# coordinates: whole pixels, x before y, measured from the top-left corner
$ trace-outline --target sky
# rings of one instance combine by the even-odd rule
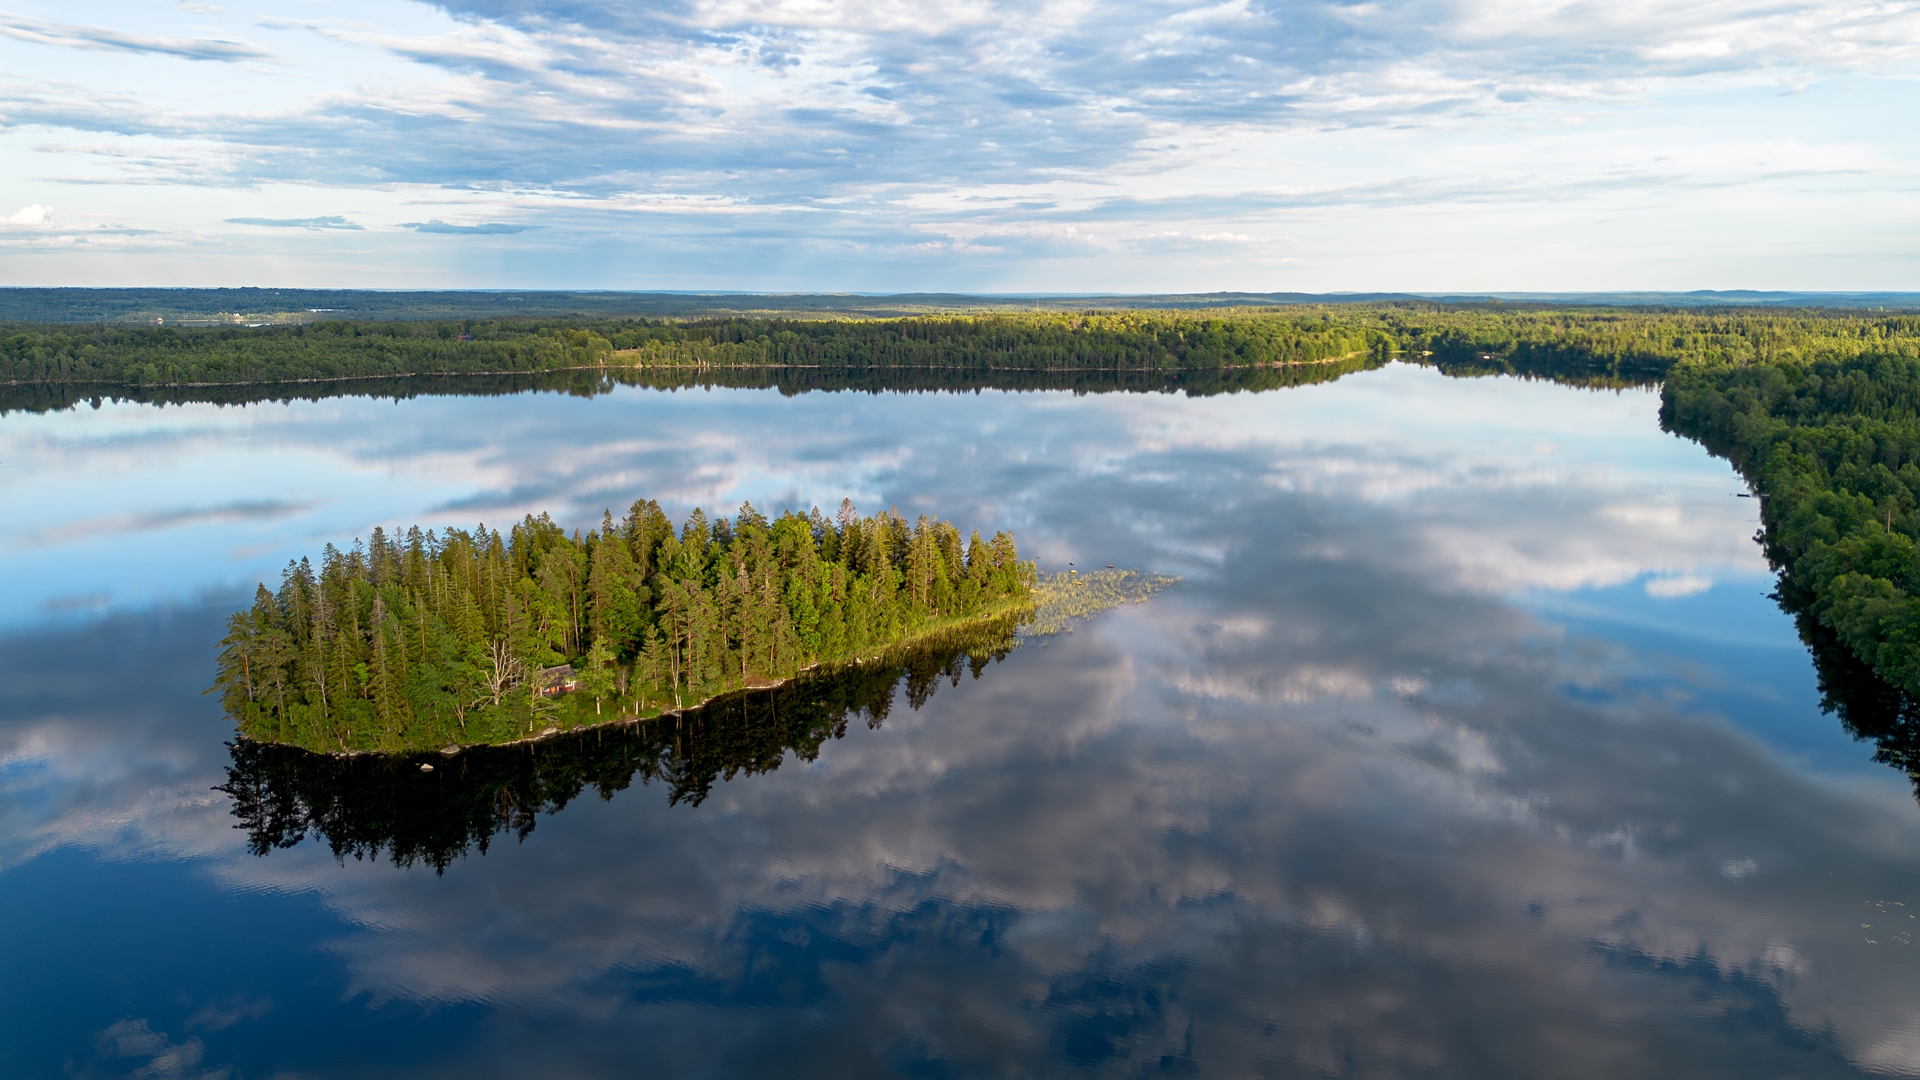
[[[1920,289],[1920,1],[1744,0],[1527,3],[1078,0],[662,0],[656,3],[340,0],[221,5],[98,0],[82,5],[0,0],[0,286],[729,289],[776,291],[1161,292],[1301,290]]]

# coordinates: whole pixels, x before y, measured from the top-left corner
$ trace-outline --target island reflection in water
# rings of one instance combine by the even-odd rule
[[[421,862],[441,872],[472,849],[484,854],[495,836],[510,832],[524,842],[543,813],[556,814],[590,787],[605,801],[638,780],[665,786],[670,804],[701,805],[717,782],[777,770],[790,752],[797,761],[813,763],[827,740],[845,737],[850,719],[878,730],[895,705],[896,689],[904,685],[906,705],[917,712],[946,679],[955,687],[966,673],[975,678],[1017,646],[1016,618],[1005,618],[829,673],[804,676],[770,689],[734,692],[681,714],[593,728],[514,745],[472,747],[453,755],[325,755],[242,739],[235,741],[225,790],[255,855],[292,847],[309,837],[326,842],[337,858],[377,858],[384,851],[398,867]]]

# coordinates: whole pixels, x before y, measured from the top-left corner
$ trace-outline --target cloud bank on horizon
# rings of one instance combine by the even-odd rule
[[[665,0],[656,3],[354,0],[162,5],[106,0],[86,7],[13,2],[0,22],[0,284],[1020,291],[1920,288],[1920,142],[1907,134],[1920,107],[1920,1],[1722,0],[1688,3],[1378,2],[1086,0]]]

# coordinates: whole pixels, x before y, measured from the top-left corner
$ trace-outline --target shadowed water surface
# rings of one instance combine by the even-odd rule
[[[792,394],[750,388],[167,406],[122,403],[5,418],[0,447],[6,503],[0,585],[0,1073],[9,1076],[753,1075],[1834,1076],[1920,1073],[1920,817],[1907,782],[1821,712],[1813,662],[1768,593],[1751,502],[1725,464],[1658,430],[1653,392],[1586,390],[1393,366],[1318,386],[1204,397],[1164,393]],[[708,710],[677,729],[626,729],[418,767],[296,758],[232,741],[204,689],[223,615],[289,558],[393,524],[497,524],[540,509],[583,528],[643,495],[685,510],[834,506],[846,494],[865,510],[940,513],[967,529],[1012,528],[1045,569],[1113,563],[1184,575],[1182,586],[1049,640],[940,651],[840,684],[805,684]]]

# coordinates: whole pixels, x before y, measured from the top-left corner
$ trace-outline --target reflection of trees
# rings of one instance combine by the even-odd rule
[[[1506,376],[1589,389],[1650,389],[1660,386],[1668,365],[1662,363],[1635,363],[1596,357],[1566,356],[1535,357],[1523,356],[1484,357],[1456,349],[1418,360],[1423,366],[1430,366],[1453,378]]]
[[[0,416],[12,411],[47,412],[108,400],[165,405],[197,402],[236,404],[359,397],[399,400],[439,396],[502,396],[537,391],[592,398],[628,385],[670,390],[700,388],[777,389],[787,397],[813,391],[848,391],[874,393],[1067,390],[1076,393],[1175,392],[1194,397],[1275,389],[1332,381],[1352,372],[1377,366],[1377,360],[1358,356],[1342,362],[1266,367],[1226,367],[1170,372],[1145,370],[1005,369],[982,371],[940,368],[794,368],[772,367],[653,369],[589,369],[510,374],[432,375],[397,378],[358,378],[333,381],[205,386],[122,386],[38,384],[0,387]]]
[[[1873,759],[1903,772],[1913,785],[1916,801],[1920,801],[1920,701],[1899,687],[1884,680],[1811,611],[1816,595],[1796,585],[1782,572],[1774,596],[1783,610],[1793,616],[1798,633],[1814,660],[1822,711],[1835,715],[1849,736],[1876,744]],[[1769,538],[1763,541],[1768,560],[1777,569],[1783,565],[1789,554]],[[1723,452],[1709,444],[1709,449],[1724,456]]]
[[[1904,690],[1878,677],[1832,630],[1799,605],[1783,599],[1782,606],[1794,615],[1799,634],[1814,657],[1823,711],[1835,714],[1850,735],[1875,742],[1874,760],[1901,770],[1914,785],[1916,801],[1920,801],[1920,702]]]
[[[817,390],[878,393],[1064,390],[1075,393],[1177,393],[1192,397],[1280,389],[1334,381],[1349,374],[1378,367],[1384,358],[1369,356],[1324,363],[1184,369],[1179,371],[1085,369],[831,368],[765,367],[654,369],[587,369],[538,372],[355,378],[328,381],[207,386],[125,386],[34,384],[0,387],[0,417],[12,411],[47,412],[111,400],[163,405],[196,402],[235,404],[356,397],[398,400],[442,396],[504,396],[538,391],[593,398],[625,385],[669,390],[699,388],[776,389],[788,397]],[[1624,388],[1656,386],[1661,372],[1606,363],[1491,361],[1437,357],[1421,361],[1452,377],[1509,375],[1589,388]]]
[[[377,858],[383,850],[401,867],[422,861],[440,871],[474,847],[484,854],[494,836],[508,831],[523,839],[534,829],[539,813],[556,813],[590,787],[607,800],[633,782],[666,784],[670,803],[700,804],[719,781],[775,770],[790,752],[803,761],[814,761],[825,742],[845,735],[849,721],[864,715],[868,728],[881,727],[904,680],[908,704],[917,711],[945,679],[956,685],[969,670],[974,677],[1014,648],[1015,616],[855,667],[791,681],[776,688],[736,693],[676,717],[582,731],[522,745],[471,748],[450,759],[437,755],[337,757],[243,740],[234,743],[225,791],[256,855],[294,846],[308,836],[327,841],[337,857]]]

